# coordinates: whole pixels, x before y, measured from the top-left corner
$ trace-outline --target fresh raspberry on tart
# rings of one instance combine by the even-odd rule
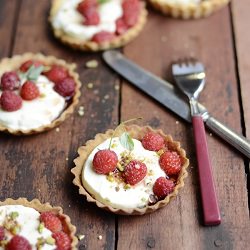
[[[80,147],[78,151],[79,155],[75,160],[76,167],[72,169],[72,173],[75,175],[74,184],[78,186],[81,194],[86,195],[88,201],[94,202],[100,207],[119,214],[141,214],[150,212],[168,203],[171,197],[176,196],[177,192],[183,185],[183,180],[187,174],[186,169],[189,162],[185,155],[185,151],[181,149],[179,143],[173,141],[171,137],[164,134],[158,130],[154,130],[148,127],[125,126],[124,123],[115,130],[109,130],[104,134],[97,134],[94,140],[88,141],[84,147]],[[171,182],[167,175],[160,165],[160,158],[161,152],[146,149],[143,145],[142,141],[146,139],[148,134],[159,135],[163,140],[164,151],[166,150],[165,143],[181,158],[181,169],[177,175],[171,177]],[[105,168],[105,163],[111,159],[115,154],[118,160],[114,162],[113,167],[103,171],[96,172],[94,160],[101,152],[113,152],[112,156],[106,155],[98,161],[100,169]],[[159,181],[161,177],[165,180]]]
[[[44,56],[40,54],[34,54],[28,53],[21,56],[15,56],[12,58],[5,58],[0,63],[0,76],[1,80],[0,89],[0,131],[4,131],[16,134],[29,134],[38,133],[52,128],[60,124],[73,110],[79,100],[80,88],[79,76],[75,71],[75,65],[66,63],[65,61],[49,56]]]
[[[145,24],[147,12],[146,13],[145,4],[140,0],[65,0],[57,0],[53,1],[50,13],[50,22],[54,31],[54,35],[64,43],[76,49],[95,51],[118,47],[122,46],[132,40],[141,30]]]
[[[8,199],[0,203],[0,249],[29,250],[33,249],[46,250],[58,249],[61,250],[67,250],[76,249],[77,239],[75,236],[76,229],[70,222],[70,218],[66,215],[65,215],[60,207],[51,207],[48,203],[42,204],[37,200],[28,201],[24,198],[20,198],[17,200]],[[2,238],[2,232],[4,233]]]
[[[175,152],[167,151],[160,156],[160,158],[159,162],[161,167],[169,177],[170,176],[176,175],[180,172],[182,165],[180,156]]]
[[[165,146],[164,138],[160,135],[156,133],[150,132],[149,132],[143,136],[142,140],[142,144],[145,149],[152,151],[158,151],[164,148]]]

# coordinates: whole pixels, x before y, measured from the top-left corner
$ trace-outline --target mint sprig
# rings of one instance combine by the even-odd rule
[[[120,123],[116,128],[114,131],[112,136],[110,140],[109,149],[111,148],[112,140],[115,134],[118,129],[118,128],[122,128],[124,131],[119,138],[119,140],[122,146],[126,149],[130,151],[132,151],[134,148],[134,143],[132,138],[126,130],[124,125],[130,122],[137,120],[142,119],[142,117],[137,117],[139,118],[134,118]]]
[[[99,5],[100,4],[103,4],[109,1],[110,0],[98,0]]]
[[[23,79],[31,80],[32,81],[36,81],[43,71],[44,70],[44,66],[35,67],[33,64],[27,71],[28,72],[23,73],[19,73],[19,76]]]
[[[131,151],[134,149],[134,144],[133,140],[130,135],[126,132],[124,132],[119,138],[119,140],[122,146],[128,150]]]

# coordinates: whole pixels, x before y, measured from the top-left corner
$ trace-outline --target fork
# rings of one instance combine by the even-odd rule
[[[181,63],[172,65],[172,72],[176,82],[178,86],[183,93],[188,96],[190,104],[192,120],[193,125],[197,159],[199,174],[200,185],[202,202],[204,219],[204,225],[217,225],[221,223],[221,219],[215,189],[212,172],[211,162],[209,156],[205,130],[202,115],[199,110],[198,105],[198,97],[200,93],[203,89],[205,85],[205,73],[204,66],[199,62],[188,61]]]

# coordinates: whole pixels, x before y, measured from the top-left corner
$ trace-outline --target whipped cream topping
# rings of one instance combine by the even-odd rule
[[[52,232],[46,228],[43,228],[42,232],[40,234],[38,231],[38,227],[40,223],[40,213],[34,209],[29,207],[27,207],[20,205],[6,205],[4,206],[0,206],[0,225],[3,225],[4,221],[5,221],[6,217],[11,215],[11,213],[18,213],[18,215],[15,219],[20,226],[21,224],[21,231],[17,234],[24,237],[28,240],[32,247],[32,250],[36,250],[37,248],[36,246],[38,238],[42,238],[47,239],[48,237],[52,237]],[[41,250],[54,250],[56,247],[55,243],[54,245],[44,244],[41,248]],[[8,241],[14,236],[10,233],[6,235]],[[0,250],[3,250],[4,248],[0,246]]]
[[[47,125],[57,118],[64,109],[66,105],[65,99],[53,90],[54,83],[48,80],[49,79],[41,74],[37,79],[36,84],[40,92],[40,96],[34,100],[28,101],[23,100],[21,109],[16,111],[12,112],[5,111],[0,108],[0,124],[6,127],[16,130],[20,129],[23,130],[35,129],[42,126]],[[22,85],[25,81],[24,79]],[[0,93],[1,96],[1,90]]]
[[[84,17],[77,11],[77,5],[83,0],[62,0],[61,6],[57,12],[52,18],[52,25],[55,29],[59,29],[69,36],[74,37],[80,39],[84,41],[89,40],[97,33],[101,31],[106,31],[114,33],[116,29],[116,20],[121,17],[123,13],[121,3],[122,5],[122,0],[110,0],[99,5],[98,7],[98,11],[100,18],[100,23],[97,25],[83,25],[84,21]]]
[[[160,176],[166,177],[165,172],[160,168],[159,161],[159,157],[156,152],[151,151],[144,149],[144,148],[139,140],[133,139],[134,144],[134,148],[130,154],[134,160],[139,160],[146,164],[147,168],[147,174],[143,180],[127,189],[123,183],[115,181],[109,181],[106,175],[98,174],[93,170],[92,164],[95,153],[102,149],[106,149],[109,147],[110,139],[107,139],[93,150],[87,159],[83,168],[82,175],[82,181],[84,186],[89,193],[98,200],[105,204],[111,205],[112,207],[125,209],[130,208],[140,208],[145,207],[148,203],[149,197],[153,192],[152,188],[157,178],[162,177]],[[112,139],[112,145],[111,149],[117,154],[119,161],[121,158],[121,154],[125,152],[129,152],[120,144],[118,136]]]

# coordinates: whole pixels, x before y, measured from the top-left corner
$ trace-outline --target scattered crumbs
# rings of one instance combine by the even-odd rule
[[[108,100],[110,96],[108,94],[103,97],[105,98],[103,99]]]
[[[40,98],[45,98],[46,96],[46,94],[45,93],[41,93],[40,96]]]
[[[120,88],[120,87],[117,83],[114,87],[114,89],[118,91]]]
[[[92,89],[94,86],[94,84],[90,82],[90,83],[87,84],[87,88],[90,89]]]
[[[214,135],[211,133],[209,133],[209,136],[212,137]]]
[[[71,207],[70,203],[69,206],[68,204],[69,208]]]
[[[79,117],[80,116],[84,116],[85,111],[84,113],[84,107],[82,106],[80,106],[78,110]]]
[[[60,131],[60,128],[57,127],[55,131],[58,132]]]
[[[67,161],[70,159],[67,157],[66,160]]]
[[[97,95],[99,94],[99,90],[97,89],[92,92]]]
[[[38,189],[39,192],[42,192],[40,191],[42,190]]]
[[[162,42],[167,42],[167,40],[168,40],[166,36],[162,36],[161,39]]]
[[[98,66],[98,61],[96,60],[89,60],[91,61],[87,61],[85,65],[87,69],[88,68],[97,68]]]
[[[91,118],[92,118],[96,115],[93,114],[91,114]]]
[[[179,124],[179,121],[174,122],[177,124]]]
[[[77,236],[79,240],[80,241],[84,239],[85,237],[85,235],[83,234],[81,234]]]
[[[98,238],[100,240],[102,240],[102,235],[99,235]]]

